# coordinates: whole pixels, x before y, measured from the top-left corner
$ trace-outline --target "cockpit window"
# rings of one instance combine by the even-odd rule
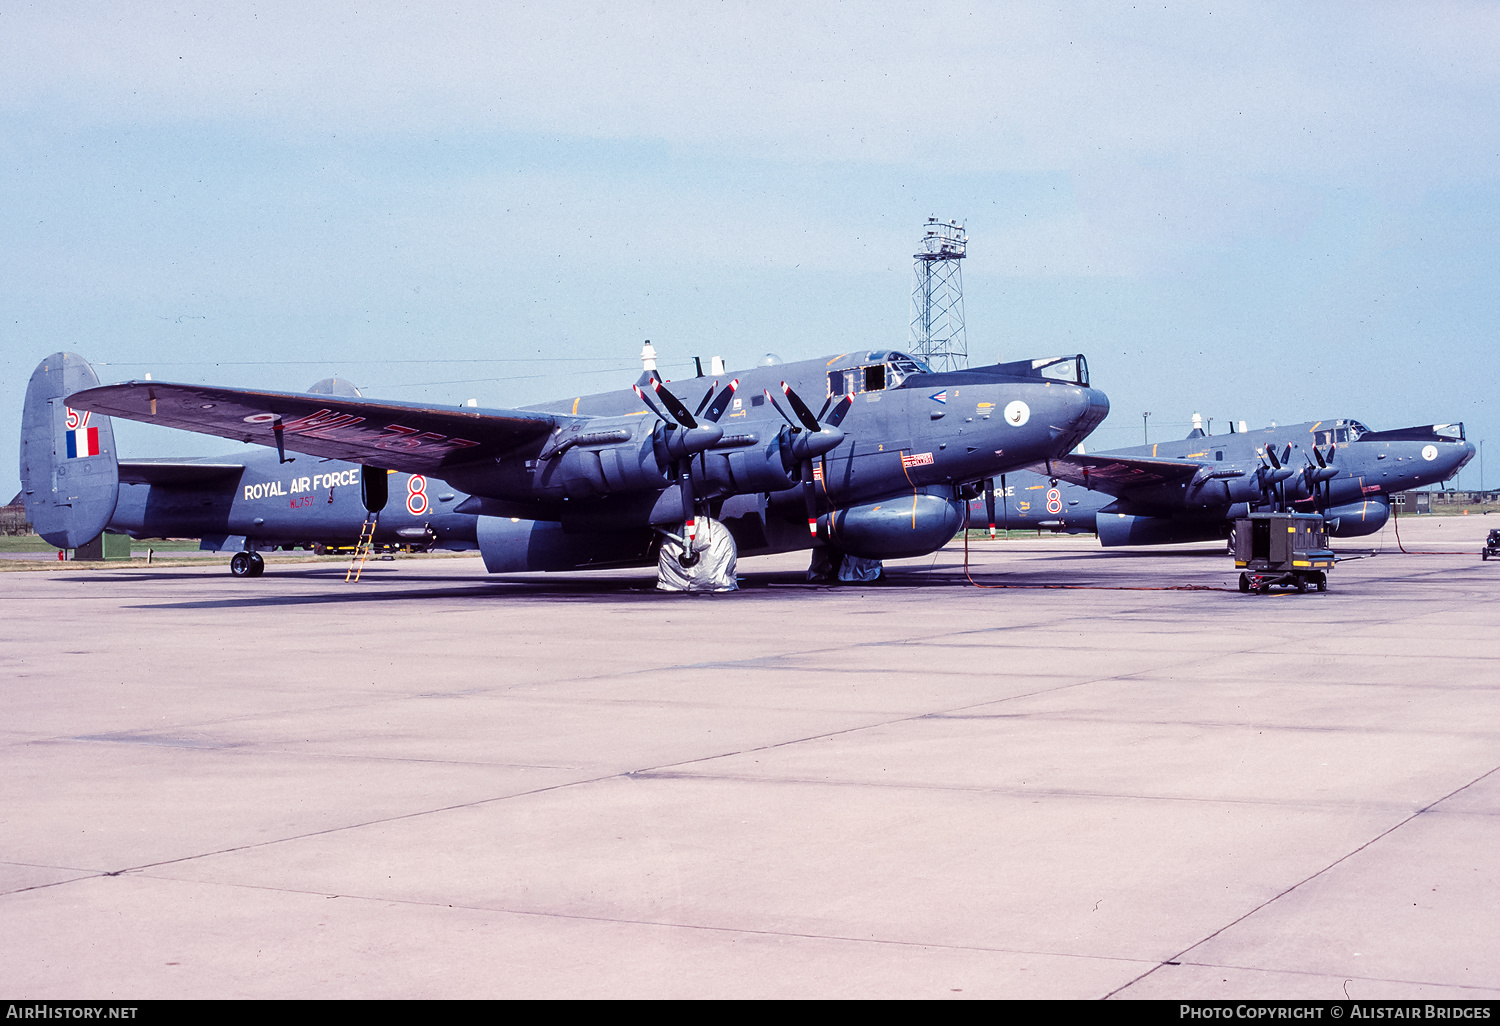
[[[1330,422],[1330,426],[1318,429],[1313,431],[1313,441],[1315,445],[1322,447],[1337,444],[1341,445],[1348,442],[1357,441],[1361,434],[1365,433],[1369,430],[1357,421],[1340,419]]]
[[[1034,372],[1047,379],[1081,385],[1087,387],[1089,383],[1086,359],[1081,354],[1073,356],[1048,358],[1032,360],[1032,367]]]
[[[828,375],[828,395],[832,397],[846,394],[878,391],[897,387],[910,375],[931,373],[930,368],[924,362],[904,353],[896,352],[872,351],[866,355],[872,362],[859,367],[830,371]]]

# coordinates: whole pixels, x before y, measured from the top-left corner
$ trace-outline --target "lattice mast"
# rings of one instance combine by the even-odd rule
[[[965,256],[967,237],[964,226],[955,221],[944,222],[929,217],[919,251],[915,255],[915,274],[909,344],[912,353],[925,361],[936,371],[966,370],[968,363],[960,262]]]

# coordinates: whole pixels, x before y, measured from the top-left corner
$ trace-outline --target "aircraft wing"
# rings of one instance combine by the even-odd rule
[[[1176,483],[1192,479],[1204,465],[1194,461],[1126,456],[1114,456],[1105,453],[1092,455],[1071,454],[1033,465],[1025,469],[1116,495],[1134,487]]]
[[[287,450],[412,473],[440,475],[444,467],[499,456],[550,433],[559,422],[577,419],[530,411],[450,408],[340,396],[277,392],[146,381],[135,381],[77,391],[66,400],[74,408],[274,447],[280,442]]]

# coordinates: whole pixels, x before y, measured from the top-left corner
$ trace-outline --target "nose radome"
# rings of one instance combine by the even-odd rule
[[[1107,396],[1101,391],[1092,388],[1080,387],[1068,404],[1068,416],[1070,431],[1074,438],[1071,444],[1075,445],[1095,429],[1106,417],[1110,408]]]

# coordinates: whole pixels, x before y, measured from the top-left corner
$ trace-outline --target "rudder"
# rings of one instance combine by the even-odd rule
[[[75,548],[97,537],[111,521],[118,495],[119,471],[110,417],[68,409],[65,397],[100,383],[91,365],[78,354],[59,352],[47,357],[37,367],[28,384],[22,420],[20,463],[23,501],[32,526],[48,543],[63,548]]]

